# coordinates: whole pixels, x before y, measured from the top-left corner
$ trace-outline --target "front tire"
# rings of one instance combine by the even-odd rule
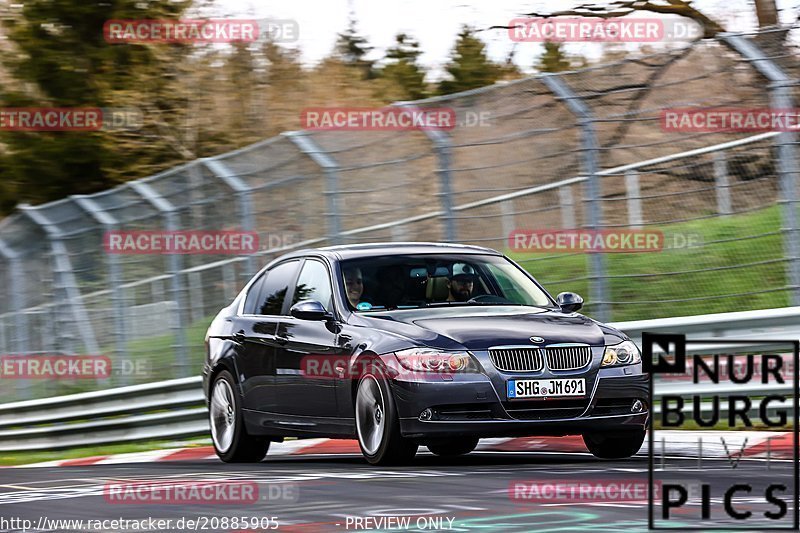
[[[406,464],[412,461],[419,445],[401,436],[397,411],[393,397],[389,389],[385,373],[379,367],[375,366],[361,377],[356,391],[355,408],[356,429],[360,448],[367,461],[374,465],[395,465]]]
[[[445,457],[453,457],[467,454],[473,451],[477,446],[479,439],[466,437],[465,438],[441,440],[442,441],[433,441],[426,444],[429,450],[435,455]]]
[[[643,429],[639,430],[616,432],[611,432],[606,434],[596,433],[588,433],[583,435],[583,439],[586,446],[594,456],[603,459],[619,459],[628,458],[634,455],[640,450],[647,432]]]
[[[230,463],[257,463],[264,459],[271,443],[268,439],[254,437],[247,434],[243,421],[239,396],[235,393],[236,385],[233,377],[227,370],[223,370],[216,377],[210,389],[209,414],[212,439],[216,454],[222,461]]]

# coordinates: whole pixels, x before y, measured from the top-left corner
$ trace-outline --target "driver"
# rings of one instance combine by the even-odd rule
[[[448,285],[449,293],[447,301],[455,301],[466,302],[471,298],[474,284],[478,277],[473,267],[467,264],[457,263],[453,263],[452,272],[448,279]]]

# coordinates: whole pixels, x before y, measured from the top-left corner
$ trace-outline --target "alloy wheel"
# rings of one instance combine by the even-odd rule
[[[380,447],[383,440],[386,417],[386,406],[382,391],[375,377],[369,375],[364,377],[359,385],[356,401],[356,423],[360,442],[367,454],[374,455]]]

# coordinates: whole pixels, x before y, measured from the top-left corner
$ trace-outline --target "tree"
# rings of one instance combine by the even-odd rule
[[[755,0],[755,7],[760,29],[761,28],[778,25],[778,14],[775,0]]]
[[[366,37],[359,35],[357,31],[355,18],[351,15],[347,29],[342,33],[338,33],[335,49],[335,56],[347,65],[358,69],[362,75],[362,79],[374,79],[375,73],[373,69],[374,61],[365,58],[374,48],[369,46]]]
[[[185,113],[175,65],[180,65],[189,48],[183,45],[156,45],[110,44],[104,41],[103,26],[108,19],[177,19],[189,6],[191,1],[154,0],[147,2],[132,0],[61,2],[29,0],[3,18],[3,29],[8,39],[2,59],[5,73],[13,82],[4,84],[0,91],[0,105],[7,107],[37,107],[138,108],[145,122],[139,131],[0,132],[0,166],[3,170],[4,187],[0,191],[0,202],[5,208],[18,202],[37,203],[61,198],[70,194],[96,192],[135,176],[173,165],[182,159],[170,140],[158,134],[158,126],[167,123],[179,124]]]
[[[617,0],[605,5],[600,5],[591,3],[580,5],[574,8],[547,13],[530,13],[526,16],[548,18],[566,16],[575,16],[605,18],[614,18],[623,17],[636,11],[640,11],[679,16],[690,19],[696,22],[703,28],[704,38],[711,38],[722,32],[726,31],[723,24],[707,15],[692,5],[692,0]],[[754,0],[757,18],[760,28],[774,26],[778,24],[776,0]]]
[[[508,81],[518,79],[524,77],[524,74],[516,64],[515,59],[517,50],[516,45],[519,43],[514,43],[514,44],[507,55],[503,63],[498,65],[500,74],[499,79],[501,80]]]
[[[501,76],[501,67],[489,59],[485,50],[485,45],[475,34],[475,30],[465,25],[458,35],[451,60],[446,69],[451,79],[443,80],[439,86],[439,94],[448,94],[494,84]]]
[[[544,42],[544,52],[539,59],[535,69],[540,72],[548,72],[553,73],[571,70],[571,63],[566,54],[564,53],[562,44],[558,42]]]
[[[417,61],[420,54],[419,43],[403,32],[395,36],[396,44],[386,52],[387,63],[380,72],[381,77],[393,84],[399,89],[399,94],[393,99],[404,100],[412,100],[421,99],[428,95],[425,80],[425,72]]]

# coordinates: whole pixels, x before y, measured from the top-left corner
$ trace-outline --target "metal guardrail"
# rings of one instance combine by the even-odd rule
[[[209,428],[200,376],[113,389],[4,404],[0,404],[0,452],[44,450],[158,439],[178,438],[208,434]]]
[[[200,376],[99,391],[4,404],[0,404],[0,452],[46,450],[114,443],[208,435],[209,427]],[[720,339],[719,347],[725,347],[725,338],[754,339],[753,347],[758,347],[758,340],[800,340],[800,306],[767,310],[727,313],[616,323],[612,324],[640,343],[642,331],[683,333],[690,339]],[[736,389],[757,397],[775,394],[792,395],[792,384],[781,385],[753,383]],[[723,385],[691,384],[691,393],[700,395],[732,392]],[[661,384],[657,394],[689,394],[686,383]],[[792,401],[781,403],[776,402],[769,409],[770,416],[783,407],[791,411]],[[685,405],[683,413],[691,413],[692,405]],[[710,404],[704,403],[701,411],[707,412]],[[727,412],[727,406],[721,405],[721,413]],[[751,412],[757,412],[757,402]]]

